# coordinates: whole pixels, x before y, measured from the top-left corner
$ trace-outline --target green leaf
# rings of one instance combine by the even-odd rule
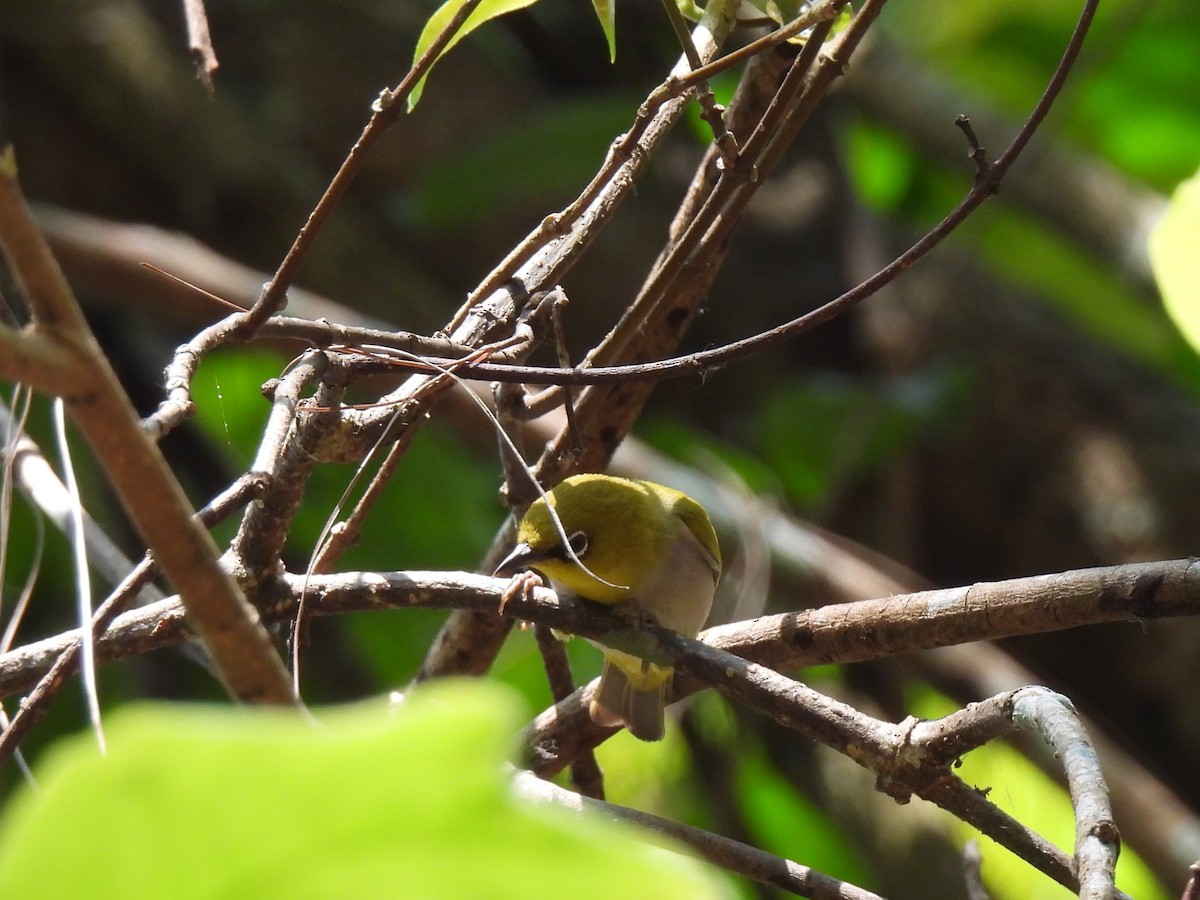
[[[756,429],[761,454],[771,465],[792,502],[811,511],[823,512],[851,482],[879,469],[957,413],[971,387],[960,371],[930,371],[882,385],[830,375],[779,386],[767,394],[761,405]]]
[[[1195,176],[1179,185],[1169,203],[1166,213],[1149,237],[1149,250],[1152,266],[1166,308],[1176,325],[1194,348],[1200,351],[1200,221],[1200,171]]]
[[[461,29],[453,36],[439,55],[438,60],[462,39],[489,20],[533,5],[538,0],[484,0],[468,18]],[[415,63],[431,45],[467,0],[447,0],[429,19],[419,37],[413,57]],[[422,78],[414,88],[408,100],[409,112],[415,107],[421,96],[426,78]]]
[[[625,826],[515,799],[509,792],[503,764],[519,722],[518,706],[510,692],[483,682],[449,681],[416,691],[391,715],[378,703],[321,713],[321,723],[282,711],[147,705],[118,712],[108,723],[109,755],[98,756],[89,737],[72,740],[50,757],[39,773],[44,789],[19,795],[0,823],[0,894],[7,897],[174,898],[205,897],[486,897],[490,898],[647,896],[688,898],[720,896],[718,884],[695,861],[647,845],[639,833]]]
[[[613,0],[593,0],[593,5],[607,42],[610,54],[610,62],[615,60],[616,54],[615,31],[615,5]]]

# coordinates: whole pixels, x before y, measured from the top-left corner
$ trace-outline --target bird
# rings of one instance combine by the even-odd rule
[[[498,577],[532,570],[548,578],[555,591],[618,608],[639,619],[695,638],[707,620],[721,572],[721,557],[717,537],[706,510],[695,499],[675,489],[648,481],[598,474],[581,474],[565,479],[531,504],[518,526],[516,546],[495,570]],[[664,710],[668,699],[673,669],[603,646],[605,660],[599,685],[588,707],[592,720],[603,726],[623,725],[642,741],[659,741],[665,734]]]

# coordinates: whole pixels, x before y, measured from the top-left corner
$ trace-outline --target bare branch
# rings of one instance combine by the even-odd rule
[[[710,645],[779,669],[865,660],[972,641],[1061,630],[1085,625],[1200,614],[1200,562],[1190,559],[1082,570],[841,604],[710,628],[700,636]],[[302,586],[314,615],[411,607],[497,610],[508,581],[469,573],[413,572],[352,572],[310,577],[289,574],[262,588],[266,621],[285,621],[292,617]],[[179,602],[170,600],[121,616],[97,643],[98,660],[116,659],[175,644],[190,635]],[[514,618],[545,624],[562,631],[613,641],[631,633],[624,619],[592,603],[560,603],[553,592],[543,588],[510,600],[505,610]],[[600,742],[579,717],[562,714],[588,695],[585,687],[555,709],[540,716],[531,735],[539,748],[538,775],[550,775],[562,769],[581,745]],[[72,631],[0,655],[0,697],[25,689],[74,636]],[[676,698],[700,687],[677,678]]]
[[[541,655],[554,702],[560,702],[575,692],[573,679],[563,642],[547,626],[535,625],[534,630],[536,640]],[[604,800],[603,775],[594,754],[587,751],[571,764],[571,778],[573,786],[582,795],[599,800]]]
[[[141,428],[138,417],[99,348],[24,200],[17,182],[15,161],[10,147],[0,164],[0,238],[11,270],[22,285],[34,316],[34,332],[48,337],[74,357],[68,381],[55,389],[65,400],[73,418],[90,443],[144,540],[154,549],[166,573],[180,591],[191,617],[230,692],[243,701],[293,703],[285,670],[255,612],[228,574],[217,564],[218,551],[210,535],[191,518],[191,506],[157,448]]]
[[[1069,699],[1043,688],[1027,688],[1019,692],[1013,708],[1013,722],[1021,727],[1034,730],[1053,748],[1066,773],[1076,818],[1075,869],[1079,884],[1079,896],[1091,900],[1106,900],[1111,896],[1120,841],[1109,801],[1108,790],[1096,753]]]
[[[385,131],[396,121],[410,93],[429,70],[452,39],[479,5],[482,0],[465,0],[423,54],[413,65],[396,88],[383,91],[373,106],[372,116],[308,218],[272,279],[264,287],[260,298],[246,315],[237,317],[238,336],[245,337],[254,334],[264,321],[285,306],[286,295],[303,259],[325,223],[357,174],[368,151]]]
[[[196,65],[198,77],[210,95],[214,93],[213,75],[219,66],[210,36],[207,15],[203,0],[183,0],[188,39],[188,48]]]

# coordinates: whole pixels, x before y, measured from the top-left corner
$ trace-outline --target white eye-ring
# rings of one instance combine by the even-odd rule
[[[577,531],[569,536],[569,545],[571,550],[576,557],[582,558],[587,551],[588,545],[588,540],[586,534],[581,531]]]

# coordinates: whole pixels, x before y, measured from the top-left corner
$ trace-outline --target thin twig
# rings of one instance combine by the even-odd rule
[[[288,289],[295,277],[301,263],[327,220],[357,174],[368,151],[398,117],[412,91],[429,70],[449,43],[480,4],[482,0],[464,0],[446,25],[395,88],[383,91],[372,107],[372,116],[308,218],[272,279],[265,285],[261,296],[248,313],[237,317],[237,336],[244,339],[255,333],[267,319],[283,307]]]
[[[534,633],[554,702],[560,702],[573,693],[575,689],[572,674],[563,641],[553,633],[553,629],[540,625],[534,625]],[[575,789],[585,796],[600,800],[604,800],[604,786],[602,773],[594,753],[588,751],[573,761],[571,767],[571,780]]]
[[[409,333],[340,325],[326,321],[276,316],[267,320],[254,336],[258,339],[296,339],[305,341],[315,348],[344,349],[376,344],[411,354],[434,356],[452,354],[456,359],[468,356],[472,349],[444,339],[425,337]],[[191,385],[202,362],[208,354],[229,341],[237,324],[235,320],[226,318],[202,330],[186,343],[177,348],[165,371],[164,384],[167,395],[156,411],[144,420],[143,427],[158,440],[194,414],[195,407],[191,393]],[[379,362],[381,368],[391,369],[397,365],[396,361]]]
[[[219,66],[211,40],[204,0],[183,0],[188,40],[188,47],[196,66],[198,77],[210,95],[216,93],[212,77]]]
[[[1086,0],[1077,25],[1051,80],[1041,98],[1015,138],[982,178],[977,180],[970,191],[938,224],[897,258],[860,284],[818,308],[776,327],[722,346],[683,356],[641,364],[580,367],[565,371],[557,368],[479,364],[462,367],[462,376],[537,384],[584,385],[643,379],[652,380],[704,374],[788,341],[836,317],[890,283],[930,252],[959,227],[981,204],[998,190],[1003,179],[1049,111],[1079,53],[1098,0]],[[434,365],[447,364],[445,360],[435,360]]]

